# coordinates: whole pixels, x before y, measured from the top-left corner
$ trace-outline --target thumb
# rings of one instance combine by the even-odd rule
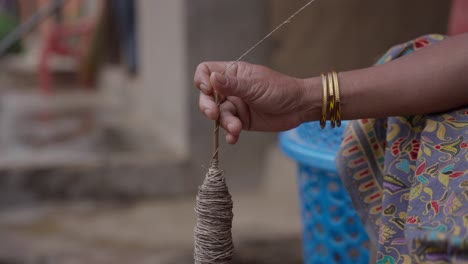
[[[225,96],[234,96],[242,98],[246,97],[248,89],[249,88],[247,82],[243,79],[236,77],[229,76],[213,72],[210,77],[210,80],[213,87],[216,91]]]

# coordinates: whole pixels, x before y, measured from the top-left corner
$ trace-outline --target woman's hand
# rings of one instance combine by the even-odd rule
[[[397,116],[404,116],[442,112],[468,105],[468,76],[465,72],[468,68],[468,32],[448,39],[396,60],[379,66],[339,73],[340,93],[343,118],[347,120],[366,118]],[[195,75],[195,84],[200,90],[200,109],[208,118],[215,120],[219,117],[223,128],[227,131],[226,139],[228,143],[236,143],[242,130],[265,131],[280,131],[294,128],[303,122],[318,120],[321,114],[322,99],[322,82],[320,77],[305,79],[297,79],[274,71],[264,67],[243,62],[237,62],[230,67],[231,62],[206,62],[199,65]],[[214,100],[214,91],[218,92],[223,100],[219,111]],[[226,74],[222,74],[227,69]]]
[[[282,131],[291,129],[308,120],[318,119],[320,111],[320,104],[321,90],[314,87],[305,87],[310,85],[310,79],[308,82],[279,73],[265,67],[242,62],[236,62],[229,68],[232,62],[206,62],[199,65],[195,73],[194,82],[201,92],[199,102],[200,109],[205,116],[213,120],[220,119],[221,126],[226,130],[226,141],[231,144],[236,143],[242,130],[261,131]],[[222,102],[218,110],[214,97],[215,91],[219,94]],[[225,74],[220,74],[228,68]]]

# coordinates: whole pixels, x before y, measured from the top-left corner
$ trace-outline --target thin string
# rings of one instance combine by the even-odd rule
[[[304,10],[309,6],[317,0],[311,0],[283,22],[268,34],[254,45],[250,48],[244,53],[235,61],[228,66],[223,72],[223,75],[228,70],[236,63],[243,59],[244,58],[251,52],[264,42],[266,40],[271,37],[274,33],[280,29],[285,25],[291,22],[292,18],[293,19]]]
[[[217,162],[219,161],[219,153],[220,147],[219,140],[220,122],[219,117],[215,122],[214,126],[213,137],[213,155],[212,159],[210,163]],[[217,105],[219,110],[220,102],[219,94],[215,92],[215,102]]]
[[[195,236],[194,247],[195,245],[194,256],[195,264],[227,264],[231,263],[234,253],[234,247],[232,239],[233,202],[226,183],[223,171],[219,169],[219,153],[220,147],[219,140],[220,120],[215,120],[213,135],[213,156],[203,184],[199,188],[195,210],[198,216],[196,225],[194,230]],[[277,31],[289,22],[316,0],[311,0],[292,15],[243,54],[234,62],[229,65],[222,73],[223,74],[235,64],[241,60]],[[220,102],[220,96],[215,92],[215,101],[219,108]]]

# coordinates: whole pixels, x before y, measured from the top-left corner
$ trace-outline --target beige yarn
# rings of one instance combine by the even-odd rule
[[[198,215],[197,224],[195,228],[195,250],[194,254],[195,264],[207,264],[230,263],[233,257],[234,249],[231,231],[233,216],[232,210],[233,206],[232,200],[225,182],[224,172],[218,168],[218,161],[212,163],[203,184],[199,188],[195,210]]]

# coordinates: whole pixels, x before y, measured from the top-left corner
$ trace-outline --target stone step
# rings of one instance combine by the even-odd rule
[[[177,195],[187,192],[185,181],[188,168],[187,162],[178,156],[166,145],[164,140],[157,138],[134,124],[131,111],[127,110],[120,97],[103,92],[92,92],[76,91],[57,93],[45,96],[35,91],[14,91],[5,92],[0,99],[0,188],[2,194],[0,205],[12,205],[19,201],[28,202],[44,199],[134,199],[144,197],[165,197]]]

